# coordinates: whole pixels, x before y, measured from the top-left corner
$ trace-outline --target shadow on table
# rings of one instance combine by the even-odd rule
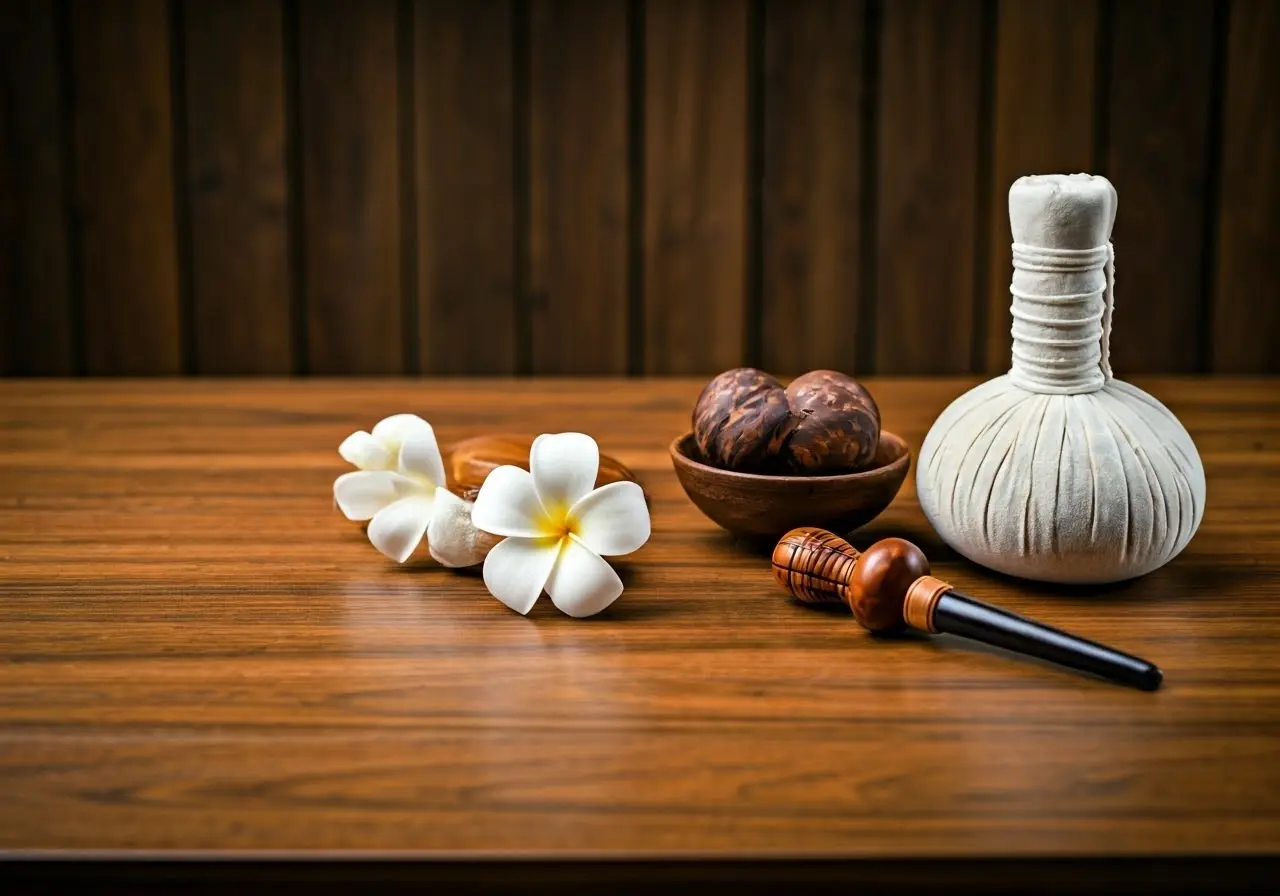
[[[639,593],[644,581],[644,571],[628,561],[610,561],[623,583],[624,592],[614,604],[594,616],[576,620],[563,613],[543,594],[526,618],[537,620],[565,619],[579,622],[606,621],[628,621],[671,617],[687,610],[688,603],[676,600],[656,600]],[[445,568],[424,554],[420,559],[416,558],[403,565],[391,565],[388,570],[389,574],[418,577],[446,576],[459,577],[474,581],[479,588],[483,588],[482,576],[483,564],[466,568]]]
[[[947,545],[927,524],[914,525],[888,521],[875,521],[844,536],[856,550],[863,551],[879,540],[892,537],[908,540],[921,548],[934,566],[956,564],[964,570],[964,580],[956,586],[979,599],[983,599],[983,582],[990,583],[990,591],[1020,592],[1067,605],[1104,603],[1121,606],[1137,606],[1158,602],[1163,603],[1256,589],[1275,580],[1276,568],[1230,563],[1209,563],[1193,555],[1176,558],[1169,564],[1142,577],[1119,582],[1096,584],[1069,584],[1041,582],[1000,573],[972,562]],[[769,558],[776,543],[772,538],[742,538],[720,530],[707,540],[712,547],[753,563]],[[825,610],[833,613],[848,612],[839,605]]]

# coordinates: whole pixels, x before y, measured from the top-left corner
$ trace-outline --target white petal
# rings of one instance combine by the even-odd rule
[[[404,562],[418,546],[432,518],[433,501],[430,497],[416,496],[400,500],[384,508],[375,515],[369,525],[367,534],[371,543],[383,554],[400,563]]]
[[[474,566],[483,561],[485,553],[481,544],[482,534],[474,527],[471,517],[471,505],[443,487],[436,490],[435,503],[427,533],[429,551],[431,556],[446,567],[459,568]]]
[[[528,613],[540,595],[560,552],[563,539],[549,538],[508,538],[495,546],[486,557],[483,570],[484,581],[490,592],[510,608],[523,615]]]
[[[532,538],[546,536],[543,526],[544,514],[536,493],[531,474],[518,467],[507,465],[492,470],[485,479],[477,496],[472,511],[472,522],[477,528],[496,535]]]
[[[359,431],[347,437],[341,444],[338,450],[343,459],[362,470],[389,470],[395,463],[395,458],[390,455],[382,444],[365,431]]]
[[[402,442],[399,455],[399,469],[401,473],[414,474],[425,478],[435,486],[445,486],[445,472],[440,450],[433,429],[424,422],[423,427],[412,433]]]
[[[607,561],[584,545],[575,537],[570,537],[564,545],[545,588],[555,605],[568,615],[579,618],[594,615],[611,605],[623,591],[623,583]]]
[[[543,434],[531,445],[530,466],[536,491],[544,508],[553,516],[571,507],[594,488],[599,465],[599,449],[594,439],[582,433]]]
[[[399,499],[420,492],[420,487],[410,479],[392,471],[354,471],[338,477],[334,484],[334,497],[340,509],[349,520],[368,520],[381,510]]]
[[[606,556],[626,554],[639,549],[651,535],[650,517],[642,489],[635,482],[619,481],[596,489],[578,502],[569,513],[577,527],[575,531],[584,545],[599,554]]]
[[[398,444],[419,433],[425,428],[430,429],[426,421],[416,415],[410,414],[398,414],[385,418],[375,425],[372,431],[372,436],[380,441]]]

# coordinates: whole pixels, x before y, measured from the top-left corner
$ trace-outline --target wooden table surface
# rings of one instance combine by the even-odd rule
[[[1167,674],[1163,690],[1144,694],[947,638],[871,639],[850,618],[789,603],[771,579],[768,564],[702,518],[679,489],[666,444],[685,428],[700,383],[692,381],[0,381],[0,849],[7,854],[196,854],[262,850],[441,857],[828,858],[1276,855],[1280,850],[1280,381],[1136,379],[1179,414],[1201,449],[1210,497],[1201,530],[1180,558],[1138,582],[1103,588],[1054,588],[1000,578],[947,552],[923,521],[910,480],[889,511],[852,538],[860,546],[891,533],[917,540],[956,587],[1156,661]],[[397,568],[332,508],[331,481],[346,468],[334,449],[347,433],[404,410],[432,420],[444,444],[481,432],[585,430],[636,471],[651,496],[653,540],[622,566],[627,593],[601,617],[574,621],[543,601],[524,619],[489,597],[479,578],[423,563]],[[970,380],[869,380],[888,427],[918,447],[931,420]]]

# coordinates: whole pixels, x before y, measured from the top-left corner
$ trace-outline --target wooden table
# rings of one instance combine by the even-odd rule
[[[1173,564],[1137,582],[1103,589],[1049,588],[1002,578],[956,558],[928,530],[909,482],[891,509],[852,539],[861,546],[892,532],[917,540],[956,587],[1156,660],[1167,673],[1163,690],[1144,694],[947,638],[873,639],[850,619],[789,603],[771,580],[767,563],[703,519],[680,491],[666,454],[701,385],[693,381],[0,381],[0,846],[8,856],[332,856],[437,860],[422,867],[493,875],[493,857],[572,876],[560,860],[705,860],[725,875],[757,883],[799,868],[757,859],[809,861],[806,873],[890,880],[990,872],[1004,885],[1043,871],[1020,860],[1094,859],[1087,876],[1157,873],[1179,882],[1274,873],[1280,837],[1280,385],[1277,381],[1138,380],[1177,412],[1200,446],[1210,500],[1199,535]],[[543,601],[524,619],[490,598],[477,576],[385,561],[331,505],[331,481],[346,468],[334,450],[347,433],[406,409],[432,420],[444,444],[481,432],[585,430],[636,471],[651,496],[653,540],[622,567],[628,591],[605,615],[580,622]],[[869,380],[889,428],[918,446],[930,422],[969,380]],[[668,876],[682,864],[628,869]]]

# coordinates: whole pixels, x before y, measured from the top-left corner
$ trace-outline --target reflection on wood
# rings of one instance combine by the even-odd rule
[[[848,614],[824,613],[789,600],[774,581],[768,557],[735,542],[696,511],[674,478],[666,443],[685,428],[700,380],[564,380],[392,382],[0,383],[0,586],[0,849],[421,849],[431,855],[520,850],[539,858],[597,854],[661,856],[1148,856],[1274,854],[1280,849],[1280,770],[1274,751],[1280,732],[1280,469],[1280,396],[1270,381],[1139,380],[1183,419],[1204,457],[1212,499],[1199,532],[1184,554],[1149,577],[1100,589],[1051,588],[989,574],[945,550],[922,519],[911,479],[885,513],[850,539],[858,549],[895,534],[922,546],[936,575],[965,592],[1160,663],[1166,688],[1147,695],[950,639],[870,638]],[[628,590],[609,611],[588,622],[567,618],[545,601],[524,619],[490,598],[478,576],[386,561],[329,505],[332,479],[345,468],[333,449],[346,434],[410,407],[434,422],[444,448],[482,432],[587,431],[633,471],[649,494],[654,536],[642,551],[617,561]],[[870,380],[887,427],[917,447],[936,414],[973,381]]]

